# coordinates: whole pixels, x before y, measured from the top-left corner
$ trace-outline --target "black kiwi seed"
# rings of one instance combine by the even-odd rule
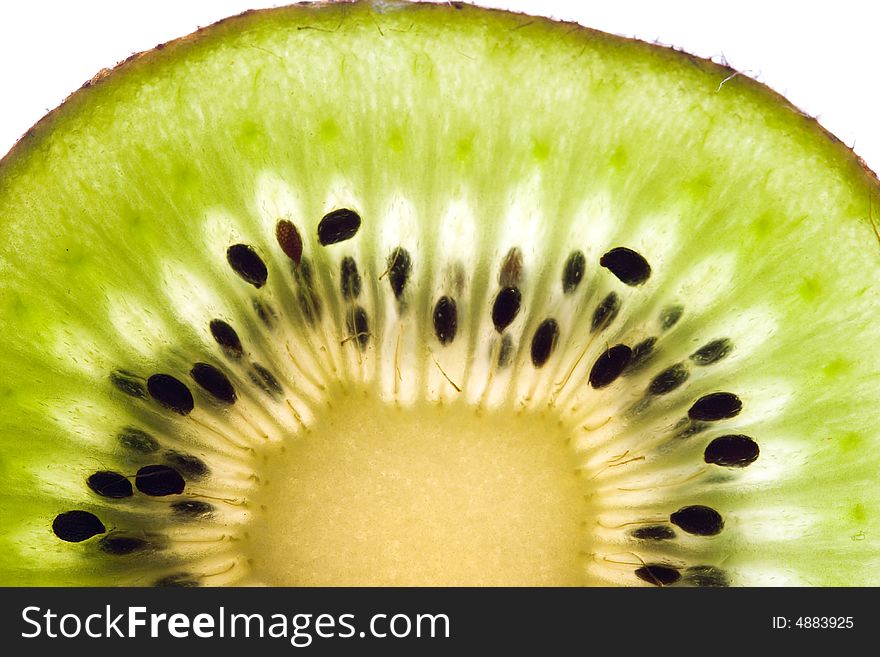
[[[299,265],[302,257],[303,245],[301,237],[295,225],[288,220],[282,219],[277,222],[276,227],[276,239],[283,252],[289,257],[295,267]]]
[[[516,247],[512,247],[505,256],[500,269],[498,278],[500,287],[516,287],[520,285],[522,279],[523,261],[522,251]]]
[[[168,451],[165,456],[167,462],[186,478],[198,478],[206,476],[210,471],[207,465],[202,460],[195,456],[177,451]]]
[[[655,352],[655,346],[657,341],[657,337],[649,337],[636,344],[632,349],[632,356],[629,363],[626,368],[624,374],[627,375],[638,371],[650,361]]]
[[[125,427],[117,434],[117,438],[122,445],[130,450],[144,454],[148,454],[158,451],[159,447],[158,441],[150,434],[140,429],[133,427]]]
[[[171,504],[171,509],[175,515],[185,519],[205,518],[214,514],[214,507],[208,503],[200,501],[180,501]]]
[[[566,261],[563,269],[562,284],[564,294],[571,294],[576,290],[580,283],[584,274],[586,263],[585,255],[580,251],[574,251],[569,256]]]
[[[620,310],[621,302],[618,296],[615,292],[610,292],[599,304],[596,308],[593,315],[591,323],[591,333],[594,333],[610,325],[617,316]]]
[[[143,551],[151,547],[151,544],[146,540],[136,537],[112,533],[102,538],[99,542],[99,546],[102,551],[112,555],[121,556]]]
[[[251,380],[265,392],[270,395],[281,395],[283,390],[276,377],[266,368],[255,362],[252,365],[254,371],[251,375]]]
[[[365,350],[370,339],[368,317],[365,309],[360,306],[356,306],[348,315],[347,320],[347,328],[350,336],[355,337],[358,345],[361,351]]]
[[[138,469],[135,482],[137,489],[141,492],[151,496],[163,496],[181,493],[185,487],[185,482],[182,476],[177,471],[170,467],[162,465],[149,465]]]
[[[126,394],[132,397],[139,398],[144,398],[147,394],[141,379],[135,375],[124,370],[116,370],[110,374],[110,380],[117,389]]]
[[[755,461],[759,455],[759,446],[753,439],[745,435],[725,435],[714,439],[706,448],[704,454],[704,459],[706,463],[727,467],[746,467]]]
[[[714,566],[704,565],[698,565],[686,569],[683,577],[683,581],[691,586],[700,587],[728,587],[730,583],[727,573],[723,570]]]
[[[341,273],[341,291],[344,298],[348,300],[354,300],[360,295],[361,289],[361,279],[355,259],[349,256],[347,256],[342,259],[340,267]]]
[[[509,333],[507,333],[502,336],[497,358],[498,368],[505,368],[511,364],[514,354],[514,346],[513,339]]]
[[[224,321],[219,319],[215,319],[210,322],[209,327],[211,333],[214,339],[223,349],[226,354],[232,358],[237,359],[241,357],[243,353],[243,347],[238,335],[231,325]]]
[[[348,240],[352,238],[357,233],[361,223],[361,218],[355,211],[348,209],[337,209],[325,215],[318,224],[318,236],[320,244],[324,246]]]
[[[660,564],[647,564],[635,570],[636,577],[644,581],[659,586],[671,585],[677,582],[681,577],[679,570],[671,567]]]
[[[261,288],[266,282],[268,275],[268,271],[265,264],[258,254],[251,246],[243,244],[235,244],[227,248],[227,260],[232,270],[244,280],[257,288]]]
[[[159,579],[153,585],[157,587],[176,587],[187,588],[198,587],[201,585],[198,579],[187,573],[176,573]]]
[[[534,334],[531,345],[531,357],[534,366],[540,368],[547,362],[555,349],[559,336],[559,326],[555,319],[547,318],[539,325]]]
[[[110,471],[98,471],[89,476],[87,480],[88,487],[97,494],[104,497],[115,499],[120,499],[129,497],[133,495],[133,489],[130,481],[123,475],[119,473]]]
[[[661,328],[665,331],[673,327],[681,318],[684,310],[682,306],[678,305],[670,306],[663,309],[660,316]]]
[[[436,337],[441,344],[449,344],[454,340],[457,330],[457,308],[454,299],[448,296],[442,296],[437,302],[434,308],[433,315],[433,323]]]
[[[684,364],[678,363],[664,370],[654,377],[651,381],[648,388],[648,394],[657,396],[667,394],[679,387],[689,378],[689,372]]]
[[[635,251],[625,247],[616,247],[604,254],[600,259],[600,265],[608,269],[620,280],[628,286],[637,286],[642,284],[650,277],[651,269],[645,258]]]
[[[212,365],[200,362],[195,364],[192,368],[190,374],[197,384],[217,400],[229,404],[233,404],[237,398],[236,391],[225,374],[217,368]]]
[[[53,531],[58,538],[67,542],[81,542],[106,531],[104,524],[92,513],[79,510],[75,510],[62,513],[56,516],[52,525]]]
[[[630,535],[634,538],[641,540],[667,540],[674,539],[676,535],[673,529],[665,525],[649,525],[651,526],[640,527],[631,531]]]
[[[728,339],[722,338],[710,342],[705,345],[692,354],[690,358],[697,366],[704,366],[716,363],[724,358],[729,354],[733,347],[733,343]]]
[[[630,361],[632,353],[631,349],[627,345],[619,344],[608,349],[597,358],[592,367],[589,376],[589,385],[595,389],[600,389],[606,387],[615,381],[619,377]]]
[[[670,515],[670,521],[687,533],[700,536],[714,536],[721,532],[724,526],[723,518],[717,511],[701,504],[683,507]]]
[[[389,283],[396,298],[400,299],[410,276],[412,268],[412,262],[411,257],[407,250],[401,247],[396,247],[388,257],[387,262]]]
[[[182,415],[188,415],[194,408],[194,399],[187,386],[173,376],[166,374],[156,374],[149,377],[147,385],[150,396],[161,405]]]
[[[699,398],[688,411],[689,418],[693,420],[706,421],[714,421],[731,418],[739,414],[742,409],[742,402],[735,394],[724,392],[717,392],[705,395]]]
[[[492,311],[492,318],[495,328],[498,333],[503,333],[506,328],[513,322],[519,312],[521,303],[521,293],[517,287],[504,287],[498,293],[494,301]]]

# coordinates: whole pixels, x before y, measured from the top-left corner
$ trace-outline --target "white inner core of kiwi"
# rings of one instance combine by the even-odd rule
[[[336,405],[325,410],[306,434],[291,437],[261,454],[260,481],[244,548],[257,578],[270,585],[581,585],[586,582],[588,506],[586,482],[580,473],[568,431],[553,414],[520,413],[513,410],[481,411],[462,402],[442,405],[427,402],[400,409],[360,392],[336,395]]]

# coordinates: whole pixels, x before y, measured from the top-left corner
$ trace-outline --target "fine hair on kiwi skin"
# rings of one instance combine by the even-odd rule
[[[8,240],[0,247],[3,354],[0,483],[4,516],[0,583],[13,585],[452,584],[701,586],[878,584],[876,453],[877,334],[877,180],[849,150],[771,91],[717,63],[563,23],[466,6],[363,3],[287,7],[241,15],[139,56],[95,79],[36,125],[0,163],[0,215]]]

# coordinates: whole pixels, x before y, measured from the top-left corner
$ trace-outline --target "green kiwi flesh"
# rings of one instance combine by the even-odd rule
[[[674,51],[551,21],[464,6],[377,2],[298,6],[245,14],[130,59],[113,72],[98,76],[32,129],[0,163],[0,323],[4,344],[0,354],[0,585],[453,584],[880,585],[878,464],[880,299],[876,179],[849,150],[773,92],[728,68]]]

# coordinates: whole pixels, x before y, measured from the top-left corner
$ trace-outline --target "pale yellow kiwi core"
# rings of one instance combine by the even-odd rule
[[[580,585],[586,584],[588,506],[587,485],[570,444],[568,431],[553,414],[517,413],[514,409],[490,411],[460,403],[442,405],[425,402],[401,409],[360,392],[338,398],[305,434],[290,438],[261,455],[260,483],[244,548],[260,581],[273,585]]]

